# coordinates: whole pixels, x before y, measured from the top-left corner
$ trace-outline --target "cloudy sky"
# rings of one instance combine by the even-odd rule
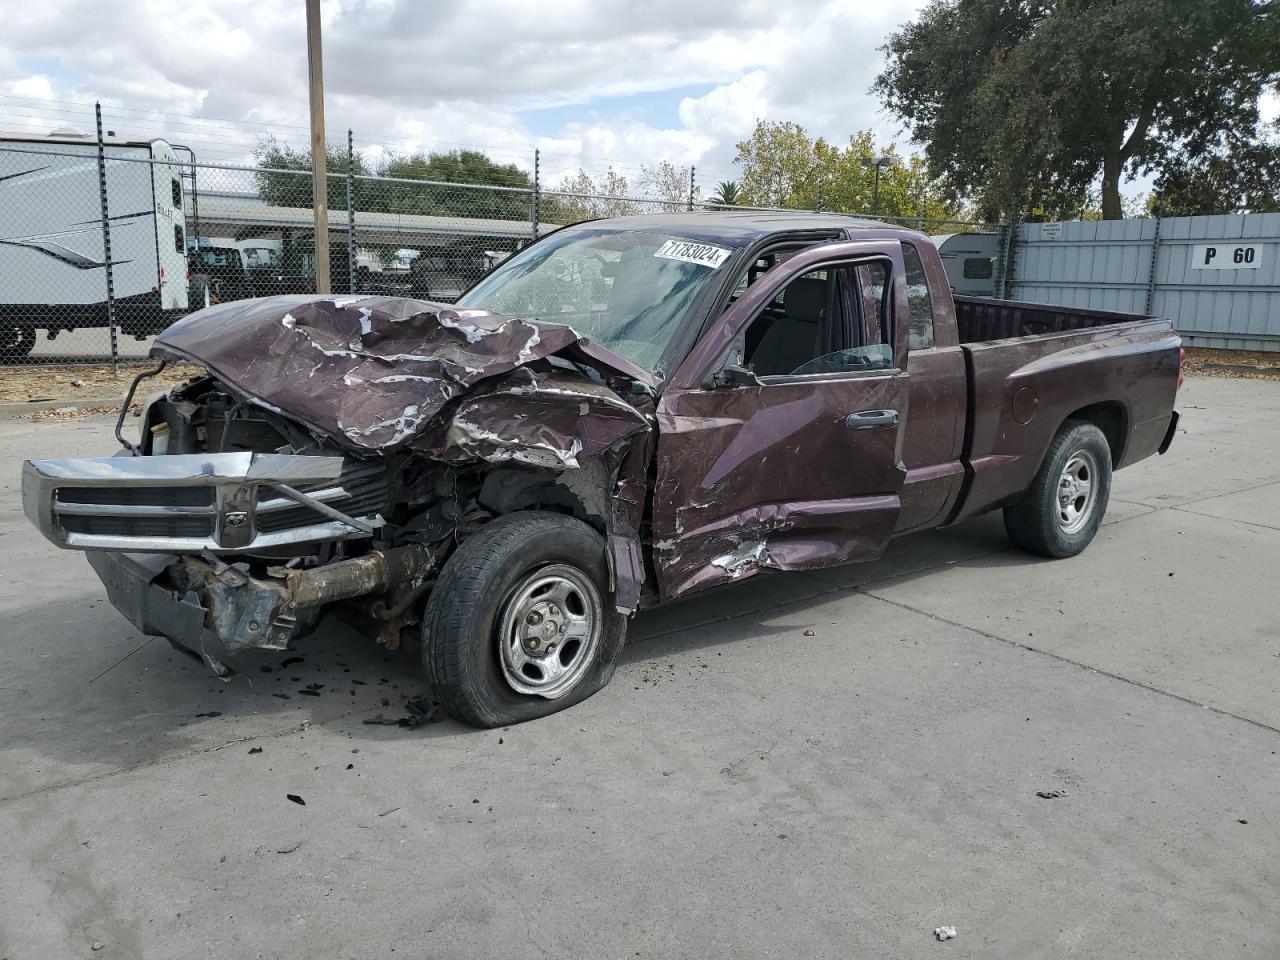
[[[474,0],[322,0],[329,138],[340,142],[352,126],[358,148],[374,159],[381,151],[448,150],[460,146],[481,148],[500,161],[531,167],[534,147],[540,148],[548,184],[581,167],[596,176],[611,166],[635,183],[642,163],[696,164],[702,185],[734,177],[734,144],[749,134],[757,118],[799,121],[813,133],[841,141],[854,131],[871,127],[884,143],[906,140],[866,90],[882,64],[878,48],[891,30],[914,15],[924,0],[875,3],[834,0]],[[39,0],[7,5],[0,40],[0,129],[46,133],[57,127],[92,131],[92,101],[102,100],[109,128],[124,136],[161,136],[190,145],[203,160],[245,162],[264,134],[304,148],[308,141],[304,0],[223,0],[181,3],[170,0]],[[1272,95],[1263,106],[1268,117],[1280,113],[1280,99]],[[1150,185],[1138,180],[1125,191],[1138,192]]]
[[[877,48],[891,29],[914,14],[922,0],[882,4],[829,0],[795,3],[749,0],[324,0],[323,7],[328,125],[332,141],[354,127],[357,146],[366,152],[479,146],[497,159],[529,166],[537,145],[551,182],[580,166],[595,174],[610,166],[635,178],[641,163],[697,164],[702,184],[733,177],[733,144],[750,133],[756,118],[799,121],[814,133],[841,140],[857,129],[872,128],[886,141],[903,138],[866,90],[882,63]],[[303,0],[219,0],[213,3],[175,3],[170,0],[60,0],[9,5],[0,42],[0,128],[45,133],[57,126],[92,130],[92,100],[102,99],[109,126],[121,135],[166,137],[190,144],[202,158],[244,160],[263,133],[303,146],[307,143],[307,88]]]

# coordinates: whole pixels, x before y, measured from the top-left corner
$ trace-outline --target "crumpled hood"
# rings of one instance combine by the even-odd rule
[[[421,434],[449,402],[472,391],[476,385],[568,348],[635,378],[653,383],[648,373],[582,337],[568,326],[503,316],[407,298],[375,296],[333,296],[295,295],[223,303],[195,312],[164,331],[155,342],[152,354],[196,361],[233,389],[359,448],[374,452],[400,446]],[[630,433],[648,426],[644,416],[619,400],[632,413]]]

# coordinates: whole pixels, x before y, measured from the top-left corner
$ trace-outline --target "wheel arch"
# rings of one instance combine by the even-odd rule
[[[498,515],[527,511],[540,511],[564,514],[582,520],[602,535],[606,533],[607,499],[610,478],[603,465],[596,461],[589,461],[582,469],[557,473],[526,468],[501,468],[490,471],[485,475],[478,498],[480,504]]]
[[[1068,422],[1073,420],[1090,423],[1099,428],[1106,438],[1110,452],[1113,468],[1120,463],[1124,454],[1129,422],[1129,412],[1120,401],[1111,400],[1086,405],[1067,415],[1054,433],[1056,437]]]

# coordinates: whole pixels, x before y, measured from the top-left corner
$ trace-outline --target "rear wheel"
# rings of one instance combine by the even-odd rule
[[[608,683],[624,640],[626,620],[613,609],[603,537],[585,523],[562,514],[524,512],[498,517],[466,540],[443,567],[423,617],[422,659],[433,694],[454,717],[479,727],[501,726],[545,716],[585,699]]]
[[[1082,421],[1068,420],[1056,435],[1030,488],[1021,499],[1004,510],[1005,527],[1012,541],[1020,547],[1047,557],[1062,558],[1077,555],[1089,545],[1101,524],[1109,501],[1112,471],[1110,448],[1105,436],[1096,425]]]

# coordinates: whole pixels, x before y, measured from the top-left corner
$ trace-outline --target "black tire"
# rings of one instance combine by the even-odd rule
[[[444,566],[429,598],[422,622],[422,662],[433,695],[452,716],[480,728],[504,726],[543,717],[586,699],[604,686],[611,678],[625,638],[626,618],[614,609],[603,538],[586,523],[560,514],[530,511],[510,514],[495,519],[464,541]],[[600,624],[595,651],[575,684],[555,699],[518,692],[505,677],[500,655],[499,620],[513,594],[532,574],[553,564],[573,567],[593,582],[600,598]]]
[[[1019,500],[1004,509],[1004,523],[1010,539],[1021,548],[1046,557],[1063,558],[1077,555],[1085,549],[1097,533],[1108,506],[1112,475],[1112,462],[1109,444],[1103,432],[1094,424],[1077,420],[1067,420],[1054,438],[1030,488]],[[1085,495],[1067,502],[1076,513],[1069,514],[1059,495],[1064,490],[1070,493],[1071,487],[1061,487],[1068,464],[1085,466],[1095,494],[1090,501]]]
[[[28,356],[34,348],[36,342],[35,327],[27,324],[8,322],[3,325],[2,335],[0,335],[0,359],[7,360],[19,359]]]

